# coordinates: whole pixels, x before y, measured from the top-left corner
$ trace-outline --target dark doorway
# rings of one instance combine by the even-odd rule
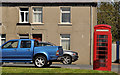
[[[39,41],[42,41],[42,34],[33,34],[33,39],[35,39]]]

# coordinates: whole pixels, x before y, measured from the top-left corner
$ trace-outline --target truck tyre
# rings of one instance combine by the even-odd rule
[[[52,66],[52,62],[48,62],[46,66],[49,67],[50,67],[51,64]]]
[[[45,56],[39,55],[40,56],[36,56],[34,60],[34,62],[35,66],[41,68],[41,67],[45,67],[47,64],[47,60]]]
[[[66,56],[62,56],[64,57],[62,63],[66,65],[69,64],[73,63],[72,62],[72,60],[71,56],[67,55],[64,55]]]

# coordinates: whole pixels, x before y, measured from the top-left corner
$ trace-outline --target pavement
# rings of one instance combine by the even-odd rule
[[[79,69],[86,69],[93,70],[93,65],[83,65],[73,64],[69,65],[57,64],[53,64],[49,67],[47,68],[66,68]],[[34,68],[35,67],[34,64],[14,64],[10,63],[6,63],[2,66],[5,67],[33,67]],[[111,71],[115,72],[120,74],[120,64],[117,64],[113,63],[112,66],[112,70]]]

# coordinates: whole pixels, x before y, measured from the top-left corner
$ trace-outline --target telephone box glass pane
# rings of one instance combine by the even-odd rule
[[[107,38],[109,36],[105,35],[97,35],[97,38]]]
[[[107,56],[108,51],[107,53],[108,49],[108,35],[97,35],[97,44],[96,42],[97,46],[97,57],[99,65],[99,67],[106,67],[106,64],[107,60],[106,62]]]
[[[107,42],[109,40],[103,39],[97,39],[97,42]]]
[[[108,43],[97,43],[97,46],[108,46]]]

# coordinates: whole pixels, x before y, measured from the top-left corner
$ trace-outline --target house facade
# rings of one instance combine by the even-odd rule
[[[52,1],[48,0],[3,0],[1,5],[0,8],[1,13],[0,11],[1,19],[0,17],[1,22],[0,26],[1,30],[0,35],[0,45],[4,43],[6,41],[13,39],[36,39],[40,41],[44,41],[53,43],[54,44],[63,46],[63,49],[66,50],[72,50],[78,52],[79,56],[79,60],[74,63],[79,64],[90,64],[92,60],[92,47],[93,37],[92,39],[93,33],[93,28],[97,23],[97,10],[96,6],[97,6],[96,2],[91,2],[93,1],[87,2],[89,1],[75,0],[69,0],[71,1],[63,0],[56,0]]]

